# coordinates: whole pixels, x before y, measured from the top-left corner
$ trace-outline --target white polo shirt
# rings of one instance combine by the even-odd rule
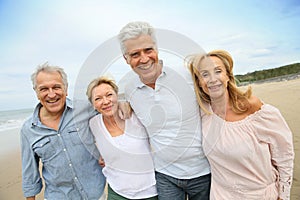
[[[180,179],[189,179],[201,176],[210,173],[210,168],[207,160],[203,152],[201,142],[202,137],[201,130],[201,121],[199,107],[196,98],[190,73],[184,68],[179,72],[167,67],[163,67],[162,73],[158,78],[155,84],[155,89],[150,88],[141,82],[137,74],[133,73],[129,73],[126,79],[126,83],[122,82],[120,83],[123,87],[125,98],[130,104],[138,118],[147,130],[154,158],[155,171]]]

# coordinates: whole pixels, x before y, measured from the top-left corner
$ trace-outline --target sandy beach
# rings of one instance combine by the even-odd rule
[[[0,144],[0,176],[0,199],[6,200],[16,200],[25,199],[23,196],[21,183],[22,179],[21,172],[21,161],[20,148],[19,133],[19,129],[12,129],[12,130],[0,132],[1,137]],[[42,195],[39,195],[35,198],[38,200],[44,199]]]
[[[275,106],[279,109],[289,125],[293,133],[295,153],[295,162],[293,184],[291,196],[291,200],[300,200],[300,154],[299,150],[300,134],[300,119],[298,115],[300,112],[300,79],[294,79],[296,80],[258,84],[253,84],[252,86],[254,94],[263,100],[264,102]],[[21,159],[20,152],[19,129],[14,129],[12,130],[0,132],[1,137],[0,144],[0,172],[1,176],[0,181],[0,199],[4,199],[15,200],[24,199],[21,188]],[[42,194],[36,197],[38,199],[43,199]]]

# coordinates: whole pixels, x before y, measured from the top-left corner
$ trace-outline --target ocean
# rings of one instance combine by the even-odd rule
[[[33,108],[31,109],[24,109],[14,110],[0,111],[0,132],[7,130],[19,128],[21,128],[22,125],[25,120],[26,119],[32,114],[33,110]]]

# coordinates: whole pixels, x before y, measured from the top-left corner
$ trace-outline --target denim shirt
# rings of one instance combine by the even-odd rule
[[[88,127],[88,119],[81,116],[74,116],[74,110],[72,107],[71,101],[67,99],[65,109],[60,122],[58,131],[51,128],[47,127],[41,123],[38,116],[42,104],[38,104],[33,114],[29,119],[25,121],[21,130],[22,169],[22,185],[25,198],[26,197],[38,195],[42,188],[42,184],[41,175],[39,170],[40,162],[42,163],[42,175],[45,182],[45,188],[44,197],[49,200],[56,199],[99,199],[103,192],[105,184],[105,179],[102,173],[102,170],[98,163],[99,153],[95,153],[96,148],[93,137]],[[80,123],[75,123],[75,117],[81,120]]]

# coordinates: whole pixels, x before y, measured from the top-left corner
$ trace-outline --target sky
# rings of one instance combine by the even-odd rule
[[[183,35],[195,42],[206,51],[217,49],[224,49],[231,53],[234,59],[234,74],[242,74],[259,70],[278,67],[289,64],[300,62],[300,0],[245,0],[241,1],[229,0],[215,0],[211,1],[195,0],[184,1],[174,0],[105,0],[40,0],[0,0],[0,110],[7,110],[29,108],[33,108],[38,101],[32,87],[30,76],[37,66],[46,62],[63,67],[68,75],[69,85],[69,95],[71,99],[77,78],[83,65],[92,52],[104,43],[117,35],[121,28],[131,21],[148,21],[154,28],[173,31]],[[117,79],[124,73],[130,69],[121,57],[114,64],[121,65],[124,71],[111,69],[113,76]]]

